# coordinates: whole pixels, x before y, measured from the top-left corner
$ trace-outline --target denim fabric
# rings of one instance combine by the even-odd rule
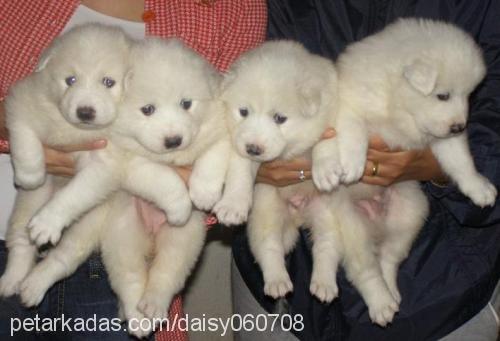
[[[18,340],[22,341],[41,340],[48,340],[52,341],[61,340],[67,341],[100,340],[112,341],[135,340],[126,333],[124,324],[119,326],[111,320],[117,318],[117,300],[109,284],[106,272],[99,256],[93,254],[85,263],[80,266],[72,276],[55,284],[48,292],[39,307],[28,309],[21,305],[18,297],[0,298],[0,340]],[[22,320],[27,318],[34,319],[37,314],[40,319],[49,318],[54,319],[63,315],[67,319],[71,317],[72,321],[77,318],[88,319],[89,328],[84,331],[76,331],[62,330],[60,322],[56,332],[17,332],[11,338],[11,318],[18,318]],[[0,241],[0,272],[4,272],[7,257],[7,253],[4,241]],[[98,331],[99,323],[109,323],[108,331]],[[70,323],[68,326],[74,327],[78,325]]]

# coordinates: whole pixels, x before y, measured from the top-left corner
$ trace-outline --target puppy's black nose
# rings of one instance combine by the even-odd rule
[[[83,107],[78,107],[76,111],[77,115],[77,116],[80,120],[84,122],[93,121],[95,118],[95,109],[91,107],[85,106]]]
[[[260,155],[263,153],[263,149],[259,146],[254,144],[247,144],[246,146],[246,150],[249,155],[256,156]]]
[[[450,133],[455,134],[457,134],[463,132],[465,129],[465,124],[461,123],[455,123],[457,124],[452,124],[450,127]]]
[[[165,140],[164,144],[167,149],[170,149],[175,148],[181,145],[182,143],[182,136],[178,136],[178,135],[176,136],[165,138]]]

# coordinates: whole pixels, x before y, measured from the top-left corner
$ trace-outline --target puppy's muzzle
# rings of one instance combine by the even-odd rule
[[[466,126],[464,123],[455,123],[457,124],[452,124],[450,127],[450,133],[453,134],[458,134],[464,131]]]
[[[179,147],[182,143],[182,136],[180,136],[176,135],[178,136],[169,137],[165,138],[164,144],[167,149],[171,149]]]
[[[76,111],[76,112],[78,119],[82,121],[83,122],[90,122],[94,120],[95,118],[95,114],[96,112],[94,108],[92,107],[86,106],[82,106],[84,107],[78,107]]]
[[[257,145],[253,144],[246,144],[246,151],[249,155],[253,156],[257,156],[261,155],[264,151],[265,150],[261,147]]]

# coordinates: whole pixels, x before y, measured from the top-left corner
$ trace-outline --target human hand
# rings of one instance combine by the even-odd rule
[[[390,150],[386,143],[378,136],[375,136],[370,139],[364,175],[360,181],[364,183],[374,185],[388,186],[398,182],[411,180],[424,181],[433,180],[439,182],[445,182],[447,178],[430,149],[405,151],[399,150]],[[377,169],[376,174],[373,174],[375,169]]]
[[[87,151],[101,149],[107,146],[107,141],[103,139],[79,144],[56,147],[52,147],[44,146],[44,150],[46,169],[47,173],[59,176],[63,176],[70,177],[75,175],[75,163],[70,153],[80,151]]]
[[[192,172],[192,166],[177,166],[179,167],[174,167],[174,169],[182,179],[185,183],[187,185],[188,185],[190,176]]]
[[[258,171],[256,180],[257,182],[269,184],[278,187],[282,187],[302,182],[299,177],[301,171],[304,171],[305,180],[311,179],[311,167],[312,165],[310,160],[303,158],[300,158],[286,161],[280,160],[262,163]],[[324,139],[333,138],[336,134],[334,128],[328,128],[323,134],[321,138]]]

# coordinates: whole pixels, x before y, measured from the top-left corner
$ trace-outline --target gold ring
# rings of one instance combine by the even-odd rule
[[[379,167],[379,163],[378,162],[374,162],[372,169],[372,173],[371,176],[377,176],[378,174]]]

